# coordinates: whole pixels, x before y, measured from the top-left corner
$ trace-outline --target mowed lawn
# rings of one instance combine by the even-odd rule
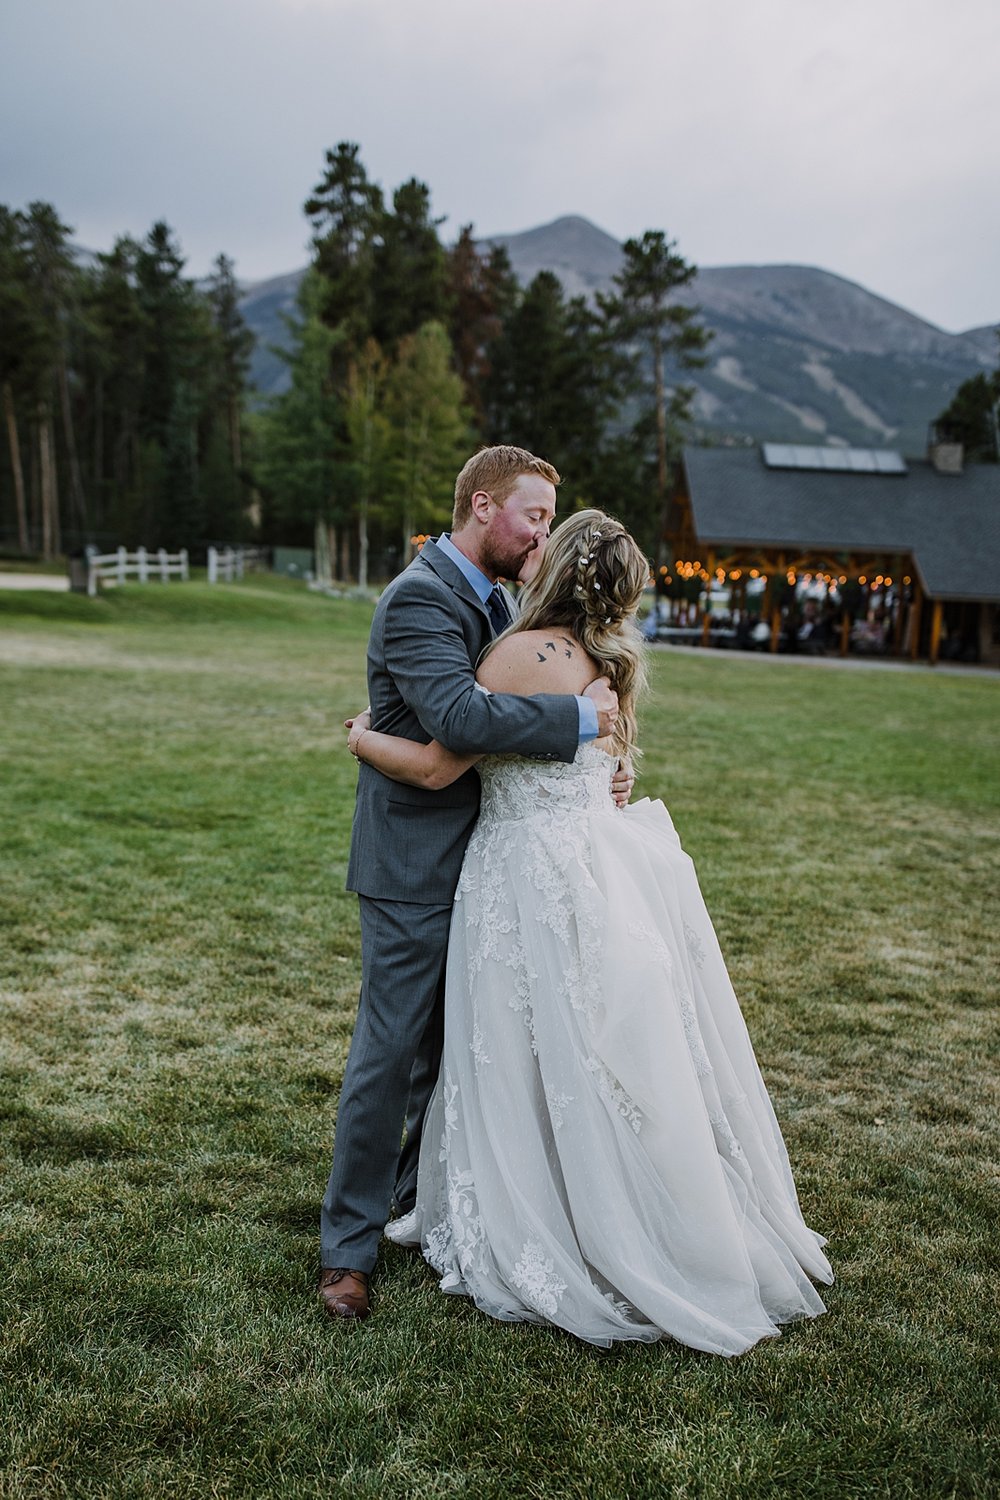
[[[595,1351],[551,1330],[493,1324],[461,1299],[443,1297],[418,1255],[389,1248],[377,1274],[377,1315],[360,1330],[331,1326],[315,1307],[316,1231],[360,969],[356,901],[343,890],[355,775],[339,722],[362,703],[369,605],[308,595],[297,585],[254,579],[237,586],[136,586],[95,601],[55,595],[0,594],[2,1126],[0,1496],[708,1497],[994,1496],[997,1492],[997,997],[1000,864],[1000,681],[657,653],[643,723],[647,752],[638,793],[663,796],[697,865],[786,1136],[807,1220],[828,1235],[837,1279],[826,1316],[730,1362],[669,1344]]]

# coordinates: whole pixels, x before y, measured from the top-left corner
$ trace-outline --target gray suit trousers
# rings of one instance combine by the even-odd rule
[[[376,899],[359,896],[362,940],[362,979],[358,1013],[338,1107],[334,1156],[321,1216],[321,1254],[323,1267],[344,1267],[369,1272],[375,1267],[381,1233],[393,1201],[403,1213],[414,1206],[421,1123],[438,1074],[442,1046],[444,973],[452,907]],[[407,1140],[400,1151],[405,1123]]]

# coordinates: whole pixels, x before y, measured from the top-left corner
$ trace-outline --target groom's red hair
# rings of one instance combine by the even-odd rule
[[[502,505],[516,486],[518,478],[525,474],[538,474],[556,487],[562,481],[554,466],[525,449],[511,445],[497,445],[482,448],[465,463],[456,480],[452,528],[459,531],[471,517],[471,497],[480,490],[489,494],[498,505]]]

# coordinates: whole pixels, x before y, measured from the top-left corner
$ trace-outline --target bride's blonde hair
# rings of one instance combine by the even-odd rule
[[[649,577],[649,562],[623,525],[600,510],[589,509],[569,515],[552,534],[536,577],[522,589],[519,618],[511,628],[516,631],[561,628],[569,631],[610,681],[619,698],[619,715],[612,743],[614,754],[637,759],[635,702],[646,686],[645,648],[634,617]]]

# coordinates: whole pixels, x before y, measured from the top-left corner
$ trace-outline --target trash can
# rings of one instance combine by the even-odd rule
[[[71,592],[85,594],[89,593],[89,560],[88,549],[80,549],[69,554],[68,561],[69,584]]]

